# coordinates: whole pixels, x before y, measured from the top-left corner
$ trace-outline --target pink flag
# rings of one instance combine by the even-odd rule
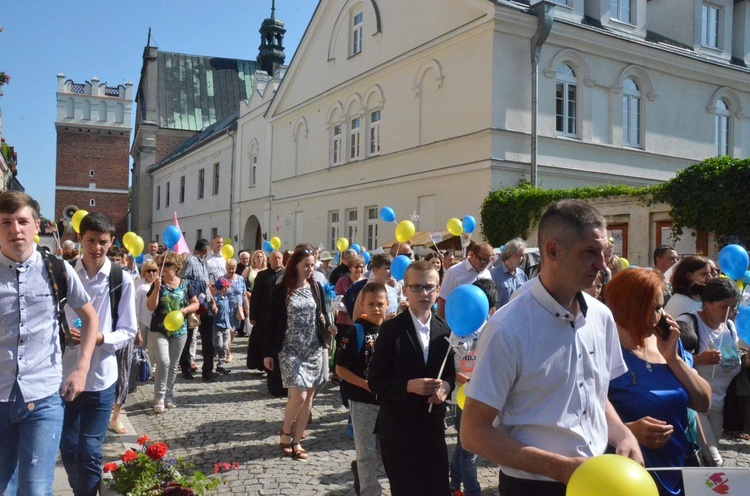
[[[177,217],[176,211],[174,211],[174,225],[179,229],[181,234],[180,239],[177,244],[173,247],[173,251],[179,254],[190,253],[190,251],[180,228]]]

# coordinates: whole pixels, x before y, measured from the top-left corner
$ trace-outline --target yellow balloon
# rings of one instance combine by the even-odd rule
[[[624,257],[620,257],[620,269],[623,270],[629,267],[630,265],[629,261],[625,258]]]
[[[34,237],[34,242],[37,244],[39,244],[40,240],[40,238],[38,234],[35,234]]]
[[[575,470],[568,484],[566,496],[599,496],[604,494],[608,496],[659,496],[657,486],[648,471],[636,462],[624,456],[612,454],[606,454],[588,459]]]
[[[75,232],[79,234],[80,224],[80,223],[85,216],[88,215],[88,212],[84,210],[78,210],[73,216],[71,220],[72,225]]]
[[[224,245],[233,245],[233,242],[231,238],[223,238],[223,241]]]
[[[184,315],[178,310],[170,312],[165,316],[163,323],[165,329],[172,332],[178,331],[182,326],[184,322]]]
[[[337,249],[341,252],[345,251],[349,246],[349,242],[347,238],[342,237],[338,239],[336,245]]]
[[[133,232],[128,232],[123,235],[122,242],[123,246],[127,249],[132,252],[131,248],[131,244],[135,239],[138,236]]]
[[[233,257],[234,253],[234,249],[232,245],[224,244],[221,251],[222,257],[223,257],[225,261],[227,261]]]
[[[408,241],[415,235],[416,229],[413,223],[409,220],[402,220],[397,226],[395,230],[395,236],[398,242],[403,243]]]
[[[279,250],[279,249],[281,246],[281,241],[279,237],[274,236],[269,241],[274,250]]]
[[[145,244],[143,239],[137,235],[133,235],[136,237],[131,239],[130,244],[127,246],[128,250],[133,257],[138,257],[142,253]]]
[[[452,235],[457,236],[463,233],[463,228],[462,221],[457,218],[451,218],[447,223],[447,229]]]
[[[463,410],[465,405],[466,397],[465,386],[466,388],[466,383],[464,383],[457,389],[456,394],[456,403],[461,410]]]

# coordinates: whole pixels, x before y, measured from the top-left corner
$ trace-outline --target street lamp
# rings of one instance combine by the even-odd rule
[[[537,162],[538,142],[538,69],[542,45],[544,44],[551,30],[554,18],[553,13],[555,2],[551,0],[533,0],[530,4],[530,8],[537,18],[537,29],[531,40],[530,46],[531,50],[532,76],[532,94],[531,98],[532,110],[531,123],[532,127],[531,132],[531,183],[534,188],[538,186]]]

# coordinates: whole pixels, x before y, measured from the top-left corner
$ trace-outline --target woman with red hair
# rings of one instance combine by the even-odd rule
[[[679,325],[663,311],[663,282],[658,274],[644,268],[631,268],[618,273],[606,286],[605,299],[614,316],[628,372],[610,382],[608,397],[618,414],[639,441],[647,467],[683,467],[691,446],[685,434],[688,423],[687,407],[703,412],[708,411],[711,399],[710,386],[683,359]],[[657,471],[651,473],[659,489],[660,495],[683,495],[681,471]]]

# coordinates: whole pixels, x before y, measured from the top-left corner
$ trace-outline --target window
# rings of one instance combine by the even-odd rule
[[[94,170],[90,170],[89,172],[89,176],[92,177],[96,176],[95,175],[95,171]]]
[[[329,230],[328,228],[329,236],[329,248],[332,250],[336,250],[336,244],[340,236],[339,211],[329,211]]]
[[[635,147],[641,147],[641,108],[640,110],[641,96],[638,85],[631,79],[626,79],[623,85],[623,145]]]
[[[203,237],[202,233],[202,229],[197,229],[196,232],[196,243],[199,239],[200,241]]]
[[[160,203],[161,187],[159,186],[157,186],[156,193],[156,210],[159,210],[161,205]]]
[[[358,11],[352,18],[351,45],[351,56],[357,55],[362,51],[363,21],[363,13]]]
[[[360,158],[360,123],[361,119],[357,117],[351,120],[350,141],[350,160],[356,160]]]
[[[611,7],[610,16],[611,18],[624,23],[632,24],[632,13],[631,4],[632,0],[611,0]]]
[[[167,181],[166,186],[165,206],[165,207],[169,207],[170,201],[170,182],[168,182]]]
[[[715,114],[715,139],[717,156],[731,156],[730,123],[731,112],[725,100],[721,99],[716,101]]]
[[[370,115],[369,142],[369,155],[378,155],[380,152],[380,132],[379,127],[381,112],[380,110],[375,110]]]
[[[186,179],[184,175],[180,177],[180,181],[179,203],[184,203],[185,197],[185,191]]]
[[[257,152],[254,152],[251,156],[251,163],[249,183],[249,187],[255,187],[256,183],[257,168],[258,156]]]
[[[198,178],[198,193],[197,198],[201,200],[204,196],[205,178],[205,169],[201,168],[199,171]]]
[[[213,180],[212,195],[217,195],[219,191],[220,168],[220,164],[216,162],[213,166]]]
[[[701,42],[703,46],[711,48],[719,48],[719,8],[708,4],[702,4],[702,21]]]
[[[366,208],[367,213],[366,236],[366,250],[375,250],[378,246],[378,223],[379,217],[378,206]]]
[[[343,163],[342,136],[342,124],[336,124],[333,129],[332,148],[332,161],[333,165],[337,165]]]
[[[210,240],[213,241],[218,235],[218,229],[217,227],[213,227],[212,229],[211,227],[211,236]]]
[[[575,72],[566,64],[561,64],[557,71],[556,94],[556,129],[559,134],[576,137],[577,135],[577,82]]]
[[[358,227],[358,213],[357,209],[346,209],[346,233],[350,243],[357,243]]]
[[[96,206],[96,202],[95,199],[90,199],[89,204],[89,206]]]

